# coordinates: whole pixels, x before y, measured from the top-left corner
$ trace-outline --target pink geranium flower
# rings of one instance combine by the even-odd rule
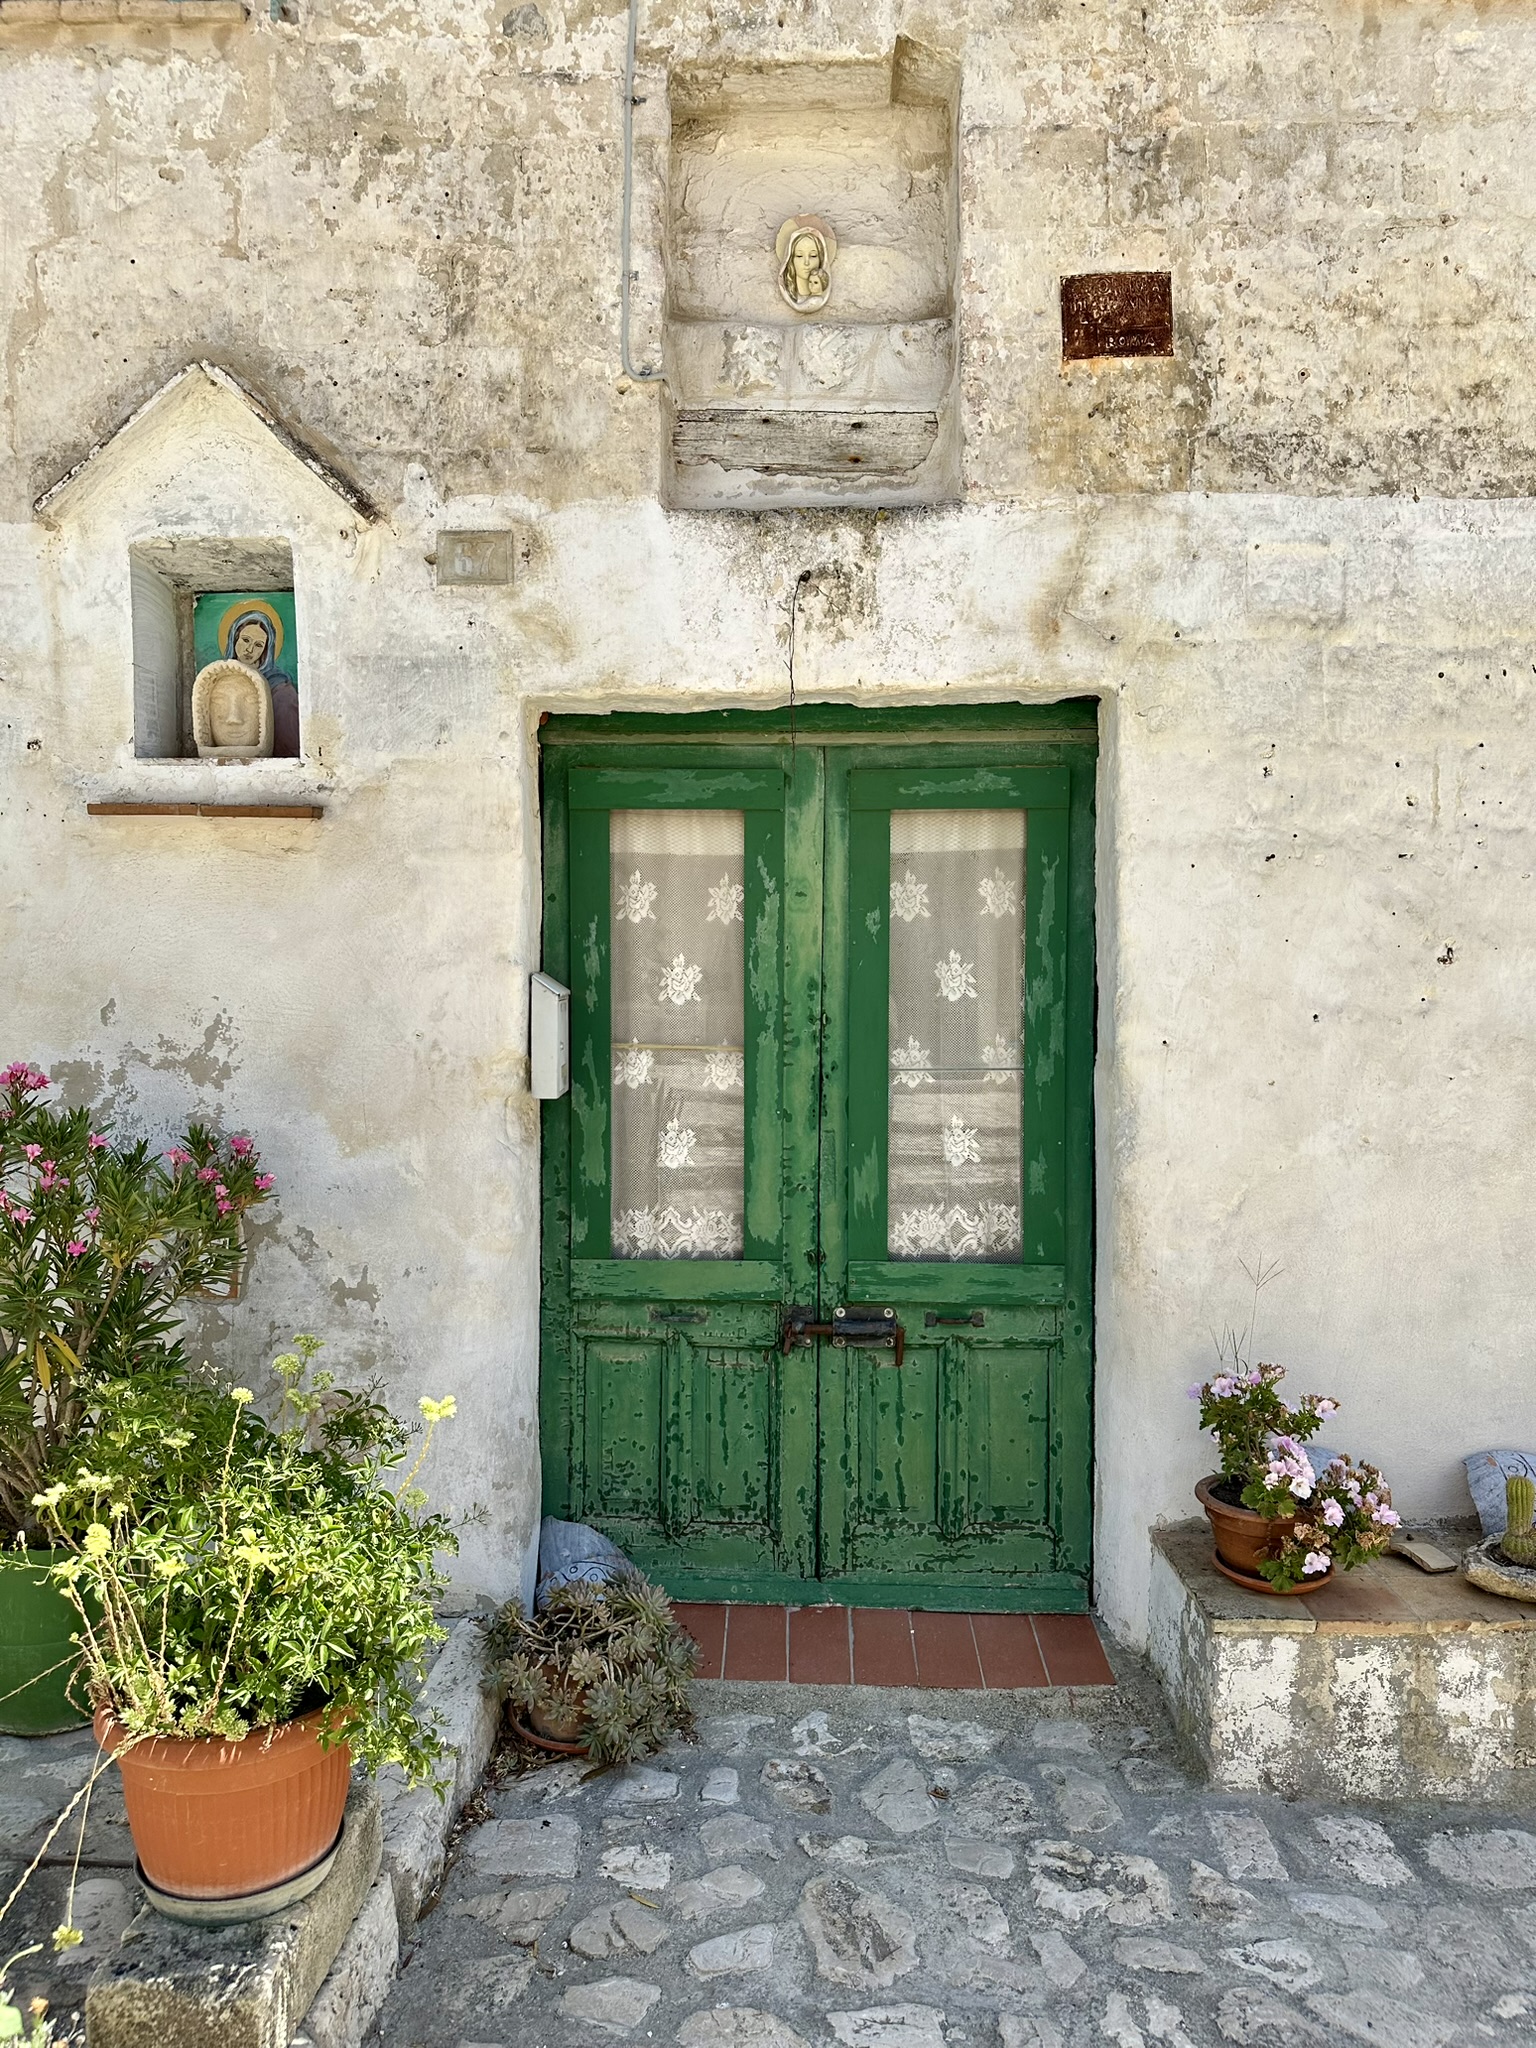
[[[1311,1576],[1326,1573],[1330,1568],[1331,1560],[1325,1553],[1314,1550],[1308,1552],[1303,1563],[1303,1574]]]

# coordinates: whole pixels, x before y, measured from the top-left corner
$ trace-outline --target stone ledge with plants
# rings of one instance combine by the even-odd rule
[[[416,1483],[437,1426],[454,1414],[453,1398],[420,1403],[425,1428],[408,1471],[412,1433],[371,1392],[348,1391],[315,1364],[320,1340],[303,1336],[275,1365],[276,1406],[269,1421],[252,1394],[190,1367],[172,1332],[188,1297],[229,1288],[241,1269],[241,1217],[272,1189],[249,1138],[221,1139],[196,1124],[158,1159],[144,1141],[116,1144],[101,1117],[47,1105],[47,1076],[21,1062],[0,1073],[0,1509],[8,1542],[0,1557],[0,1659],[7,1730],[40,1733],[94,1716],[101,1757],[0,1909],[2,1922],[49,1848],[107,1768],[119,1769],[141,1875],[152,1903],[174,1917],[251,1918],[322,1883],[338,1842],[352,1768],[396,1765],[413,1784],[432,1781],[442,1743],[414,1711],[428,1651],[445,1637],[433,1610],[444,1583],[436,1561],[457,1542]],[[10,2003],[0,1976],[0,2037],[46,2043],[49,2022]],[[61,1949],[79,1938],[68,1909],[53,1941]]]

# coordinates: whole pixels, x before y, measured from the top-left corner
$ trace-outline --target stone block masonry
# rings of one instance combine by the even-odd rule
[[[1243,1592],[1214,1570],[1207,1525],[1191,1523],[1154,1531],[1150,1653],[1182,1732],[1205,1762],[1214,1785],[1306,1797],[1528,1802],[1536,1792],[1536,1609],[1481,1592],[1460,1578],[1427,1578],[1406,1562],[1384,1557],[1307,1598],[1269,1599]]]

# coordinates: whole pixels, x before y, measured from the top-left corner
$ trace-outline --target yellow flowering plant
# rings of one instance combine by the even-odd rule
[[[433,1615],[440,1556],[457,1545],[444,1517],[428,1513],[416,1481],[437,1428],[454,1415],[453,1397],[420,1403],[425,1426],[416,1459],[398,1484],[388,1478],[409,1454],[410,1434],[377,1400],[336,1388],[331,1375],[310,1370],[319,1342],[306,1336],[274,1364],[284,1394],[277,1424],[263,1420],[246,1388],[208,1397],[219,1417],[219,1435],[199,1424],[182,1453],[174,1492],[157,1477],[150,1416],[141,1415],[93,1446],[93,1461],[35,1498],[69,1556],[54,1572],[76,1604],[91,1697],[110,1708],[128,1738],[217,1736],[232,1739],[326,1705],[332,1709],[322,1741],[347,1740],[356,1758],[372,1768],[392,1762],[417,1781],[430,1776],[441,1745],[412,1711],[428,1648],[444,1636]]]

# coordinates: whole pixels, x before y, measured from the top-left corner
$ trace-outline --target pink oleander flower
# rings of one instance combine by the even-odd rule
[[[12,1221],[19,1226],[24,1226],[32,1221],[32,1212],[19,1205],[12,1204],[9,1211]]]
[[[75,1239],[68,1242],[66,1248],[68,1254],[72,1257],[80,1257],[87,1251],[88,1247],[86,1241]]]
[[[1325,1524],[1333,1528],[1341,1527],[1345,1519],[1343,1507],[1337,1500],[1329,1499],[1322,1504],[1321,1517]]]
[[[105,1136],[92,1132],[88,1137],[88,1149],[94,1151],[106,1148],[109,1141]]]
[[[26,1158],[30,1161],[36,1161],[41,1155],[41,1146],[35,1143],[26,1145],[23,1149]]]
[[[207,1183],[218,1180],[218,1169],[210,1166],[199,1170],[197,1178],[200,1182]]]
[[[230,1141],[230,1151],[238,1157],[245,1157],[253,1151],[253,1141],[247,1136],[237,1136]]]
[[[93,1206],[85,1212],[85,1220],[93,1226],[99,1221],[100,1211],[99,1207]]]
[[[231,1202],[224,1199],[219,1199],[216,1204],[217,1212],[222,1215],[230,1213],[236,1206]]]
[[[227,1199],[229,1191],[226,1185],[221,1182],[216,1182],[214,1186],[214,1193],[219,1200]]]
[[[261,1192],[267,1192],[274,1184],[274,1176],[270,1174],[261,1174],[254,1177],[254,1187]]]
[[[0,1087],[7,1090],[15,1088],[25,1092],[33,1092],[50,1086],[49,1078],[40,1071],[32,1068],[26,1061],[12,1063],[0,1072]]]
[[[164,1158],[175,1168],[192,1163],[192,1155],[184,1149],[179,1147],[173,1147],[165,1153]]]
[[[1308,1552],[1303,1562],[1302,1570],[1304,1575],[1313,1576],[1325,1573],[1330,1569],[1331,1560],[1325,1553],[1314,1550]]]

